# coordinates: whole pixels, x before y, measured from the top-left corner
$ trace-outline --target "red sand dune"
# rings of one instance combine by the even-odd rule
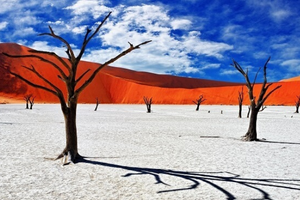
[[[167,75],[160,75],[144,72],[138,72],[126,69],[111,67],[105,67],[97,76],[93,82],[81,93],[79,100],[80,103],[95,103],[97,97],[103,103],[126,103],[130,104],[143,103],[143,96],[153,97],[154,104],[191,104],[199,95],[203,94],[206,100],[203,104],[216,104],[233,105],[238,104],[238,92],[244,84],[224,82],[210,80],[186,78]],[[56,96],[43,90],[37,89],[27,85],[17,78],[10,75],[4,70],[0,68],[0,103],[10,103],[23,102],[24,95],[28,94],[32,94],[36,97],[35,101],[41,103],[57,103],[58,100]],[[53,67],[38,60],[33,58],[24,58],[16,59],[8,58],[1,54],[0,57],[0,65],[9,66],[11,70],[24,76],[28,79],[38,84],[47,86],[44,82],[30,72],[20,66],[29,66],[33,65],[37,70],[58,87],[65,91],[64,83],[57,77],[58,73]],[[287,80],[273,84],[270,89],[280,84],[282,87],[270,96],[265,105],[294,105],[296,98],[300,93],[300,82],[299,78]],[[0,52],[4,52],[15,55],[20,54],[27,54],[29,48],[12,43],[2,43],[0,46]],[[80,76],[85,70],[90,69],[92,71],[100,64],[82,61],[79,66],[77,75]],[[245,95],[245,99],[244,104],[250,104],[246,92],[246,87],[244,87]],[[256,85],[255,95],[258,97],[261,85]],[[55,62],[51,56],[44,57]]]

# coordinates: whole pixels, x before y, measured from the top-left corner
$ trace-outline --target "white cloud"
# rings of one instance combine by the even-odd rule
[[[76,34],[81,34],[86,32],[87,27],[85,26],[79,26],[81,27],[76,27],[72,29],[72,32]]]
[[[260,10],[260,11],[268,14],[269,18],[276,22],[281,22],[287,18],[288,17],[292,15],[292,13],[291,9],[288,4],[283,1],[279,0],[275,0],[271,1],[267,0],[250,0],[246,2],[251,6],[254,6],[255,8]]]
[[[287,60],[282,62],[281,65],[282,66],[287,67],[288,69],[288,71],[298,73],[300,72],[300,59],[290,59],[292,60]]]
[[[19,4],[19,0],[12,0],[8,1],[4,0],[5,1],[1,1],[0,12],[0,14],[5,13],[12,10],[16,9],[16,6],[20,5]]]
[[[0,22],[0,31],[6,28],[8,24],[8,22]]]
[[[14,20],[13,20],[15,25],[20,26],[24,26],[35,25],[41,22],[34,16],[34,14],[28,11],[22,13],[22,16],[14,18]]]
[[[290,11],[281,9],[275,9],[277,10],[273,10],[270,14],[272,18],[276,21],[281,21],[285,19],[291,15]]]
[[[201,66],[201,70],[212,69],[216,69],[220,68],[220,64],[213,63],[211,64],[205,64],[202,68]]]
[[[62,46],[60,47],[49,45],[48,42],[44,41],[36,41],[31,45],[28,47],[38,50],[46,51],[50,52],[54,52],[58,55],[62,57],[67,57],[66,50],[66,48]],[[79,49],[74,48],[74,45],[70,44],[74,51],[75,55],[79,53]]]
[[[71,6],[66,7],[67,10],[72,10],[73,14],[75,15],[79,15],[92,14],[92,15],[94,19],[98,18],[102,15],[105,14],[109,14],[107,13],[113,10],[103,4],[107,2],[108,1],[102,0],[78,0],[76,3]]]
[[[14,31],[13,35],[14,37],[16,36],[20,36],[24,37],[29,35],[33,35],[33,34],[37,35],[37,33],[32,27],[29,27],[20,29]]]
[[[192,23],[190,20],[184,19],[176,19],[172,21],[170,22],[172,23],[170,23],[172,27],[172,29],[179,29],[188,30],[190,27]]]
[[[136,45],[144,41],[151,40],[153,41],[127,56],[117,61],[114,65],[128,68],[136,70],[142,70],[151,71],[157,73],[173,72],[177,73],[184,72],[188,73],[193,72],[199,72],[199,69],[192,67],[196,64],[191,61],[189,54],[193,54],[214,57],[218,59],[222,58],[222,52],[233,49],[233,47],[224,43],[205,41],[200,38],[201,33],[198,31],[191,31],[185,30],[191,22],[188,20],[170,18],[163,7],[152,5],[141,5],[143,6],[119,7],[118,16],[112,16],[110,20],[104,25],[100,35],[101,41],[106,47],[104,50],[98,49],[88,52],[84,59],[91,61],[103,63],[112,56],[117,54],[122,49],[128,48],[127,40]],[[170,34],[174,27],[183,29],[187,32],[182,36],[178,36],[174,37]]]
[[[220,74],[221,75],[235,75],[240,73],[238,71],[234,69],[230,70],[225,70],[225,69],[221,71]]]

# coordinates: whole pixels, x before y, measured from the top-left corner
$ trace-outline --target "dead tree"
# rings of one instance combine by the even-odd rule
[[[149,98],[144,96],[143,98],[147,108],[147,113],[151,113],[152,98],[153,97]]]
[[[26,103],[26,107],[24,108],[29,109],[29,103],[32,96],[32,94],[28,94],[23,97]]]
[[[251,113],[250,118],[249,127],[247,132],[243,138],[243,140],[248,141],[253,141],[258,140],[257,137],[257,118],[259,111],[269,96],[275,91],[281,87],[281,85],[277,86],[267,93],[267,89],[268,90],[272,84],[272,83],[267,84],[267,72],[266,74],[267,65],[270,59],[270,56],[269,58],[266,62],[263,68],[264,74],[264,80],[262,84],[262,86],[259,97],[256,99],[253,94],[253,91],[255,84],[257,76],[261,68],[260,67],[255,76],[253,83],[250,82],[248,75],[248,70],[246,73],[239,64],[234,60],[233,61],[233,65],[244,77],[246,81],[246,85],[248,89],[249,98],[251,105],[250,104],[251,109]]]
[[[29,100],[30,105],[30,109],[32,109],[34,104],[35,97],[32,96]]]
[[[199,111],[199,108],[202,102],[203,102],[207,99],[204,99],[203,95],[200,95],[198,99],[195,99],[197,100],[192,102],[195,103],[197,105],[196,110],[197,111]]]
[[[238,92],[238,96],[239,106],[239,113],[238,117],[241,118],[242,118],[242,106],[244,98],[243,87],[242,87],[241,91]]]
[[[299,113],[300,99],[300,94],[298,97],[297,95],[297,100],[295,102],[296,109],[295,113]]]
[[[94,110],[94,111],[98,111],[97,110],[99,104],[99,101],[97,97],[96,100],[96,106]]]
[[[80,50],[77,56],[75,54],[70,43],[60,36],[55,34],[52,28],[49,26],[50,33],[41,33],[40,36],[49,36],[62,42],[66,49],[66,53],[68,57],[68,60],[62,58],[53,52],[34,50],[29,50],[29,55],[10,55],[6,53],[2,53],[6,56],[12,58],[24,58],[37,59],[44,63],[48,64],[58,71],[58,78],[62,80],[67,89],[67,94],[64,94],[62,90],[39,72],[33,65],[29,66],[23,66],[24,69],[34,74],[47,84],[49,86],[44,86],[36,83],[21,75],[11,70],[7,67],[4,67],[9,73],[17,77],[33,87],[41,89],[51,93],[56,96],[59,100],[64,117],[65,123],[66,141],[66,145],[61,154],[57,158],[67,157],[68,162],[74,162],[76,159],[81,157],[78,152],[77,139],[77,128],[76,124],[77,102],[80,94],[94,79],[101,69],[111,64],[115,61],[136,49],[138,49],[142,46],[152,41],[149,40],[141,43],[135,46],[130,43],[128,48],[116,56],[101,64],[94,70],[88,69],[81,74],[77,74],[78,65],[84,53],[89,42],[99,31],[102,26],[112,13],[110,12],[97,26],[95,30],[93,31],[87,28]],[[46,59],[44,55],[52,56],[53,60]],[[58,61],[56,63],[52,60]]]

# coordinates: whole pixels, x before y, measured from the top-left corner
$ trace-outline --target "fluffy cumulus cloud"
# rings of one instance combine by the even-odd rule
[[[290,59],[292,60],[287,60],[282,62],[281,65],[281,66],[286,67],[287,67],[290,72],[294,72],[299,73],[300,71],[300,59]]]
[[[111,16],[101,30],[99,37],[105,49],[93,49],[87,52],[84,59],[97,62],[103,62],[113,56],[115,56],[122,50],[128,48],[128,41],[136,45],[144,41],[151,40],[153,41],[138,50],[117,61],[114,65],[128,68],[136,70],[141,70],[159,73],[171,72],[177,74],[182,72],[189,73],[199,72],[200,68],[190,59],[190,54],[214,57],[218,59],[222,59],[222,53],[233,48],[228,44],[202,40],[200,32],[188,29],[192,25],[192,21],[184,19],[169,17],[167,10],[160,6],[146,4],[138,6],[118,6],[111,9],[117,12]],[[77,6],[68,7],[68,9],[72,9],[77,18],[82,15],[90,14],[94,18],[93,9],[97,9],[96,4],[89,9],[77,11]],[[171,32],[179,29],[184,32],[180,35],[173,34]]]
[[[0,31],[4,29],[5,29],[8,24],[8,22],[0,22]]]

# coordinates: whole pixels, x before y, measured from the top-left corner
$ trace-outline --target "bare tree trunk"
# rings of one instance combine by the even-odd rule
[[[97,110],[99,104],[99,101],[97,97],[96,100],[96,106],[94,110],[94,111],[98,111]]]
[[[143,98],[147,108],[147,113],[151,113],[151,107],[152,101],[152,97],[150,98],[144,96]]]
[[[35,97],[32,97],[32,99],[29,99],[30,105],[30,109],[32,109],[34,104],[34,101]]]
[[[248,141],[257,141],[257,119],[258,113],[257,109],[253,108],[252,107],[251,111],[249,127],[247,132],[243,138],[243,140]]]
[[[203,95],[200,95],[198,99],[195,99],[197,100],[192,102],[195,103],[197,105],[196,110],[197,111],[199,111],[199,108],[202,102],[203,102],[207,99],[204,99]]]
[[[80,157],[79,153],[78,152],[77,133],[76,118],[77,106],[77,102],[71,102],[69,106],[66,111],[62,112],[64,113],[65,126],[66,138],[66,145],[63,151],[58,157],[58,158],[65,157],[69,156],[68,160],[64,159],[65,160],[63,164],[68,164],[69,162],[73,162],[75,159]]]
[[[24,98],[24,99],[26,102],[26,109],[29,109],[29,105],[30,99],[32,95],[30,93],[29,95],[25,95]]]
[[[238,92],[238,96],[239,106],[239,113],[238,117],[241,118],[242,118],[242,106],[244,97],[243,88],[243,86],[241,90],[241,91]]]
[[[239,112],[238,117],[241,118],[242,118],[242,104],[239,104]]]
[[[296,109],[295,113],[299,113],[300,99],[300,94],[298,97],[297,95],[297,100],[295,102]]]

